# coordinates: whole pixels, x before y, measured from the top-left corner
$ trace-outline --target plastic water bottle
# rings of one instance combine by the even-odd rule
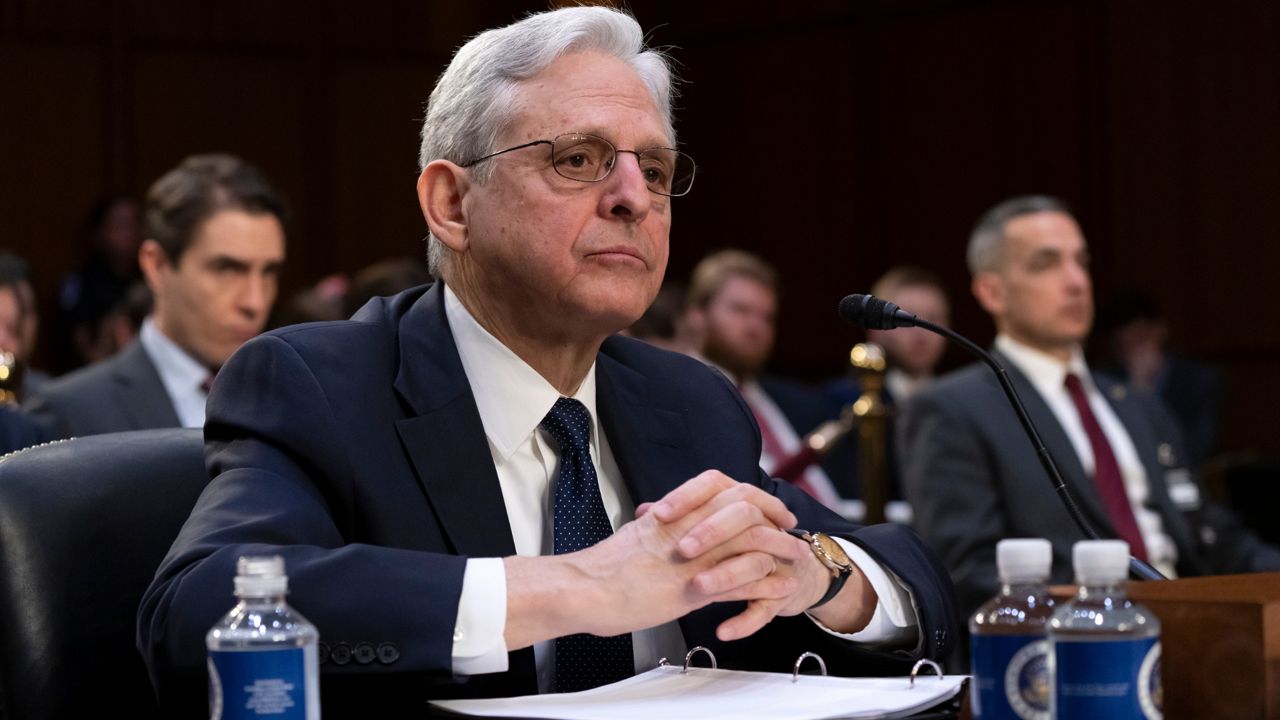
[[[979,609],[970,619],[971,663],[976,691],[971,692],[973,716],[981,720],[1048,720],[1052,678],[1049,673],[1046,629],[1055,607],[1047,589],[1052,559],[1050,542],[1042,539],[1006,539],[997,543],[997,566],[1002,587],[998,594]]]
[[[1063,720],[1102,718],[1113,720],[1153,720],[1162,718],[1162,689],[1160,677],[1160,622],[1148,609],[1129,600],[1125,594],[1130,549],[1125,541],[1080,541],[1073,547],[1073,561],[1079,592],[1073,600],[1059,607],[1052,618],[1049,631],[1055,677],[1053,699],[1054,717]]]
[[[315,627],[286,603],[287,585],[283,557],[240,557],[233,586],[239,603],[207,633],[206,639],[210,685],[210,717],[214,720],[236,720],[266,716],[279,720],[320,720],[318,669],[318,633]]]

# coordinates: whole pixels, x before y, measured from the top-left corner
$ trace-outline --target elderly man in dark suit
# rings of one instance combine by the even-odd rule
[[[161,427],[199,427],[204,423],[206,397],[212,377],[240,345],[263,330],[276,295],[278,274],[284,258],[283,206],[275,191],[255,168],[230,155],[202,155],[189,158],[155,182],[148,192],[145,213],[145,239],[139,250],[139,264],[154,298],[153,312],[143,323],[138,338],[112,357],[45,385],[27,409],[59,438]]]
[[[200,703],[205,631],[226,609],[237,556],[270,553],[285,557],[294,604],[320,628],[323,704],[330,711],[421,707],[426,698],[577,690],[624,677],[700,643],[714,647],[726,666],[784,669],[800,648],[814,648],[842,670],[896,671],[913,657],[945,655],[954,631],[954,606],[948,579],[909,530],[850,526],[797,491],[760,476],[760,436],[749,412],[725,379],[696,361],[613,334],[635,321],[654,298],[665,270],[672,207],[693,183],[693,161],[674,147],[667,66],[630,16],[602,7],[575,7],[544,13],[476,37],[460,49],[431,95],[424,127],[418,195],[430,232],[435,284],[369,303],[351,321],[295,326],[249,342],[224,368],[213,388],[206,431],[211,480],[139,609],[139,643],[165,701]],[[805,542],[779,528],[808,530]]]
[[[1089,371],[1080,348],[1094,318],[1088,247],[1078,225],[1061,200],[1042,196],[1012,198],[987,212],[973,231],[968,250],[973,294],[997,323],[996,351],[1086,519],[1103,535],[1128,540],[1132,551],[1169,575],[1243,572],[1280,569],[1280,553],[1243,528],[1226,510],[1210,502],[1187,462],[1175,424],[1154,399],[1130,392],[1122,384]],[[1082,537],[1061,506],[994,375],[984,366],[974,365],[942,378],[914,397],[901,421],[899,436],[905,492],[914,509],[916,526],[950,569],[967,613],[998,590],[995,556],[996,541],[1008,537],[1046,537],[1054,544],[1053,582],[1071,582],[1070,546]]]

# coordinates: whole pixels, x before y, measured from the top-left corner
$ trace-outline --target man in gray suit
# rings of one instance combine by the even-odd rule
[[[1280,570],[1280,550],[1262,542],[1222,508],[1211,503],[1187,464],[1175,423],[1158,403],[1088,370],[1081,348],[1093,321],[1093,306],[1088,247],[1078,225],[1062,201],[1042,196],[1013,198],[989,210],[973,231],[968,250],[973,294],[997,323],[996,351],[1086,519],[1101,535],[1129,540],[1132,552],[1171,576]],[[912,399],[899,425],[904,490],[915,511],[915,526],[951,570],[964,612],[971,612],[999,589],[994,555],[997,541],[1008,537],[1045,537],[1054,545],[1053,583],[1071,582],[1070,548],[1081,536],[1057,498],[992,372],[977,364],[944,377]]]
[[[59,438],[160,427],[202,427],[205,399],[212,376],[241,344],[262,331],[276,296],[278,275],[285,256],[283,205],[273,188],[255,168],[230,155],[201,155],[188,158],[150,187],[145,208],[145,239],[139,250],[139,264],[154,298],[154,310],[143,323],[138,338],[114,356],[51,383],[31,402],[28,410]]]

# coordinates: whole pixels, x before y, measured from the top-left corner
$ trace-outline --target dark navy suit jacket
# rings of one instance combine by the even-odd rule
[[[140,608],[138,641],[166,705],[198,704],[204,676],[204,632],[232,606],[231,587],[237,557],[276,552],[285,558],[293,604],[317,626],[326,647],[322,687],[326,711],[368,701],[420,707],[425,698],[536,693],[532,649],[513,651],[508,672],[456,679],[451,672],[452,637],[466,558],[514,555],[504,502],[470,383],[484,380],[465,376],[445,315],[441,284],[371,301],[350,321],[295,326],[269,333],[246,344],[220,372],[209,399],[205,432],[211,481],[163,563]],[[716,604],[692,613],[679,621],[687,644],[711,646],[724,666],[787,671],[799,651],[813,650],[842,672],[899,672],[912,657],[946,655],[955,632],[954,592],[945,572],[911,531],[893,525],[860,529],[828,512],[801,492],[763,478],[758,466],[760,437],[751,415],[727,380],[696,361],[616,336],[606,341],[597,359],[598,413],[634,502],[653,501],[705,469],[714,468],[775,493],[795,512],[802,527],[838,533],[864,548],[910,587],[920,612],[922,643],[914,651],[872,652],[831,637],[804,617],[777,620],[751,638],[724,644],[714,638],[715,625],[742,609],[740,604]]]

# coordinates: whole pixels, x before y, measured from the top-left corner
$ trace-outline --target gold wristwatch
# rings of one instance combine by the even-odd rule
[[[792,529],[787,532],[809,544],[814,556],[833,574],[828,590],[809,610],[816,608],[826,603],[838,594],[852,572],[854,564],[841,545],[829,536],[822,532],[812,533],[797,529]]]

